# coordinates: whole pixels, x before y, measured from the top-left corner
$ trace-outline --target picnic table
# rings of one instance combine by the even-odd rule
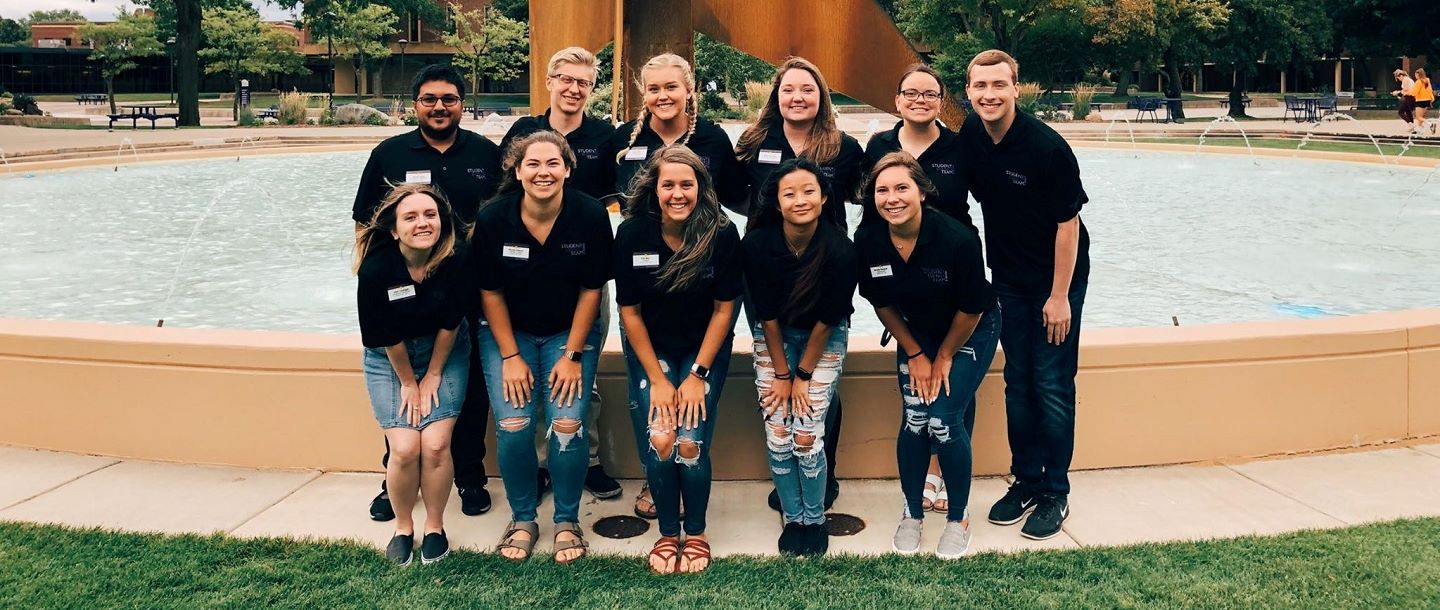
[[[482,118],[482,115],[486,112],[492,112],[506,117],[512,113],[511,107],[507,104],[495,103],[478,103],[474,106],[466,108],[463,111],[471,113],[473,118],[477,120]]]
[[[86,105],[90,104],[103,105],[109,101],[108,95],[103,93],[99,94],[82,94],[75,96],[76,102],[81,105]]]
[[[175,122],[178,129],[178,113],[160,113],[159,109],[169,106],[167,104],[136,104],[118,105],[123,112],[116,114],[109,114],[109,125],[113,130],[114,122],[127,119],[132,120],[132,129],[138,129],[138,120],[145,119],[151,122],[152,130],[156,128],[156,121],[164,119],[169,119]]]

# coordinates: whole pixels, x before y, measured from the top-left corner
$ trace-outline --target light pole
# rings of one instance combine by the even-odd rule
[[[326,30],[327,40],[327,60],[328,64],[327,81],[327,104],[329,109],[333,114],[334,106],[333,102],[334,86],[333,38],[334,22],[336,15],[333,11],[327,11],[324,15],[327,26]]]
[[[170,103],[173,107],[175,103],[174,74],[174,58],[173,47],[176,42],[176,38],[172,36],[167,39],[167,53],[169,61],[169,83]]]
[[[397,41],[400,46],[401,54],[400,67],[402,83],[408,82],[407,74],[405,70],[405,55],[406,47],[409,43],[408,38],[401,38]]]

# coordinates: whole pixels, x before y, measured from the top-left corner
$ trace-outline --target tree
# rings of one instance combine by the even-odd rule
[[[384,59],[392,54],[386,42],[388,38],[396,33],[397,17],[392,9],[382,4],[372,4],[359,0],[358,1],[334,3],[332,9],[335,13],[334,34],[336,46],[336,56],[351,60],[355,74],[355,85],[357,97],[365,90],[363,86],[371,62]]]
[[[1440,57],[1440,30],[1435,24],[1440,22],[1440,4],[1433,2],[1416,2],[1412,0],[1329,0],[1327,9],[1335,23],[1335,36],[1330,51],[1347,50],[1360,57],[1392,57],[1396,55]]]
[[[155,37],[155,21],[149,15],[124,13],[123,8],[115,22],[103,25],[87,24],[80,27],[78,34],[82,39],[90,41],[93,47],[88,59],[101,64],[101,73],[106,83],[106,91],[110,101],[111,113],[117,113],[114,95],[114,78],[136,67],[136,58],[163,55],[164,47]]]
[[[148,8],[154,12],[157,26],[157,39],[164,41],[177,36],[176,19],[177,9],[176,0],[134,0],[135,5]],[[199,0],[200,10],[215,8],[252,8],[251,2],[247,0]]]
[[[1230,10],[1226,0],[1118,0],[1114,2],[1093,1],[1085,9],[1085,21],[1097,30],[1092,41],[1099,46],[1099,63],[1118,72],[1121,77],[1117,82],[1116,95],[1124,95],[1129,85],[1130,70],[1138,63],[1142,68],[1152,68],[1164,63],[1165,97],[1177,98],[1181,96],[1180,66],[1205,60],[1211,39],[1228,20]],[[1177,106],[1171,110],[1177,118],[1183,118],[1183,109]]]
[[[176,0],[176,57],[177,97],[179,118],[176,122],[182,126],[200,126],[198,93],[200,70],[198,59],[202,18],[200,0]]]
[[[529,61],[528,24],[507,17],[492,5],[464,12],[458,4],[451,3],[454,19],[454,32],[443,37],[444,43],[456,49],[451,62],[470,72],[472,91],[481,91],[481,77],[497,80],[510,80],[521,77]]]
[[[1230,0],[1230,15],[1224,27],[1218,29],[1210,50],[1211,57],[1218,63],[1232,65],[1237,77],[1230,91],[1230,116],[1245,117],[1241,101],[1249,78],[1257,74],[1257,62],[1261,60],[1282,65],[1305,62],[1324,52],[1334,36],[1325,7],[1307,0]]]
[[[28,29],[18,21],[6,18],[0,18],[0,45],[20,45],[27,44],[30,37]]]
[[[41,22],[65,22],[70,23],[79,22],[83,23],[88,21],[82,14],[75,10],[71,9],[59,9],[55,10],[36,10],[31,12],[25,19],[21,20],[23,24],[28,25]]]
[[[738,98],[744,91],[744,83],[753,81],[768,82],[774,75],[775,67],[765,62],[697,32],[694,39],[696,79],[702,88],[712,80],[718,83],[720,89],[730,92]]]
[[[513,20],[528,23],[529,11],[528,12],[529,0],[494,0],[493,5],[500,13]]]
[[[198,52],[205,65],[205,74],[226,73],[235,85],[235,98],[232,104],[232,118],[239,119],[239,79],[244,74],[263,75],[277,73],[300,73],[304,71],[304,57],[298,52],[296,40],[288,34],[264,23],[257,12],[248,5],[242,8],[210,8],[203,11],[202,30],[207,46]]]
[[[1080,20],[1076,0],[893,0],[887,10],[895,10],[898,26],[910,38],[925,42],[937,52],[933,64],[949,89],[964,91],[967,66],[973,55],[986,48],[996,48],[1015,55],[1030,35],[1034,25],[1043,18],[1057,16],[1061,19]]]

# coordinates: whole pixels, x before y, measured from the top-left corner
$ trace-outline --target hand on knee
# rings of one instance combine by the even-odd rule
[[[650,444],[655,453],[656,457],[661,461],[668,461],[671,457],[673,448],[676,442],[676,433],[673,429],[668,431],[651,429],[650,434]]]

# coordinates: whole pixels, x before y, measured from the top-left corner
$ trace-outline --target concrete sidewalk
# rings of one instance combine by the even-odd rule
[[[987,510],[1007,489],[1003,478],[976,479],[971,496],[975,552],[1067,548],[1218,538],[1336,527],[1413,516],[1440,516],[1440,444],[1421,444],[1222,465],[1194,465],[1073,472],[1072,512],[1061,535],[1046,542],[1027,541],[1019,536],[1019,526],[998,527],[983,520]],[[263,470],[148,462],[0,447],[0,520],[171,533],[224,533],[239,537],[286,537],[302,539],[350,539],[382,549],[392,533],[391,524],[370,521],[365,509],[379,487],[382,475]],[[716,555],[774,554],[781,523],[765,505],[768,481],[718,482],[712,493],[708,528]],[[858,516],[867,526],[856,535],[831,537],[834,552],[868,555],[888,553],[901,502],[897,480],[846,480],[832,512]],[[447,529],[453,546],[481,552],[492,549],[509,517],[500,481],[490,481],[496,508],[480,517],[464,517],[453,494],[447,509]],[[621,498],[604,502],[584,494],[581,520],[588,531],[603,516],[629,515],[640,481],[627,481]],[[643,556],[658,535],[653,525],[644,535],[617,541],[588,532],[594,552]],[[944,517],[930,513],[922,549],[933,553]],[[540,554],[547,554],[552,533],[548,509],[542,506]]]

